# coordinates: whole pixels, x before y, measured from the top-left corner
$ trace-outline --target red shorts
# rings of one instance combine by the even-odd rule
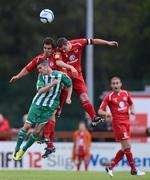
[[[79,75],[75,77],[71,77],[73,86],[73,89],[77,95],[78,96],[79,96],[83,93],[87,93],[87,88],[84,80],[82,74]]]
[[[112,126],[116,141],[121,141],[127,139],[131,138],[130,137],[130,124],[117,124],[116,126],[116,124]]]

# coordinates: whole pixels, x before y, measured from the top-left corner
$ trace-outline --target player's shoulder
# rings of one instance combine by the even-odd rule
[[[128,96],[129,95],[129,91],[124,89],[122,89],[121,92],[122,94],[126,94]]]
[[[108,91],[106,92],[105,92],[104,96],[107,97],[111,96],[115,93],[112,91]]]
[[[77,38],[79,39],[75,39],[68,41],[73,45],[77,45],[81,46],[82,44],[86,44],[87,43],[87,39],[85,38]]]
[[[62,76],[64,73],[60,71],[56,70],[55,71],[54,69],[52,74],[56,76]]]
[[[45,55],[46,54],[42,53],[35,56],[37,57],[34,58],[38,58],[41,59],[45,57]]]

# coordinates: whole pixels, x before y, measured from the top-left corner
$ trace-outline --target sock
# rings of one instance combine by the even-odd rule
[[[124,152],[126,156],[132,171],[135,171],[136,170],[134,160],[133,161],[133,156],[130,148],[128,148],[124,150]]]
[[[117,165],[122,158],[123,158],[124,154],[125,153],[121,150],[119,150],[116,154],[116,155],[113,161],[112,161],[110,166],[108,167],[111,169],[113,169],[115,165]]]
[[[50,148],[54,146],[53,142],[54,140],[54,136],[55,126],[55,122],[56,121],[52,120],[50,122],[49,137],[50,143],[46,146],[49,148]]]
[[[80,170],[81,162],[80,160],[77,164],[77,171],[79,171]]]
[[[53,121],[51,118],[46,124],[44,128],[44,132],[43,133],[44,137],[49,138],[50,131],[51,127],[51,121]]]
[[[85,160],[84,161],[85,171],[89,171],[88,170],[89,161]]]
[[[26,143],[24,147],[23,148],[24,153],[25,151],[39,138],[36,136],[32,133],[29,137],[29,138]]]
[[[89,100],[85,101],[83,101],[82,104],[83,107],[86,112],[88,113],[92,120],[95,118],[96,114],[95,110],[94,109],[94,108]]]
[[[18,135],[16,146],[15,150],[16,152],[19,151],[21,145],[25,138],[26,138],[27,132],[23,130],[20,130],[19,134]]]

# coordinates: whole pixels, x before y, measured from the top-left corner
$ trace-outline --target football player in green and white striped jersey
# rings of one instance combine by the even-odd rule
[[[28,117],[22,129],[19,133],[15,150],[13,157],[14,160],[20,160],[26,151],[39,137],[40,133],[45,125],[54,114],[58,107],[59,103],[59,99],[61,91],[61,89],[64,85],[66,87],[68,92],[67,96],[66,101],[67,104],[71,104],[72,85],[72,81],[71,80],[65,73],[58,71],[54,71],[50,68],[49,63],[50,62],[45,59],[43,59],[37,63],[37,68],[39,72],[38,80],[37,81],[37,92],[33,99],[33,100],[28,113]],[[32,125],[36,125],[33,131],[25,145],[24,145],[22,149],[20,149],[21,145],[23,142],[26,136],[27,132],[32,126]]]

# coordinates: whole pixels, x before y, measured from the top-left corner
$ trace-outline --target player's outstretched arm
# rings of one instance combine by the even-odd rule
[[[93,42],[94,45],[103,45],[114,46],[118,47],[118,42],[114,41],[109,41],[101,39],[94,39]]]
[[[27,75],[28,74],[30,73],[25,69],[27,68],[23,68],[18,74],[13,76],[10,80],[10,84],[11,83]]]

